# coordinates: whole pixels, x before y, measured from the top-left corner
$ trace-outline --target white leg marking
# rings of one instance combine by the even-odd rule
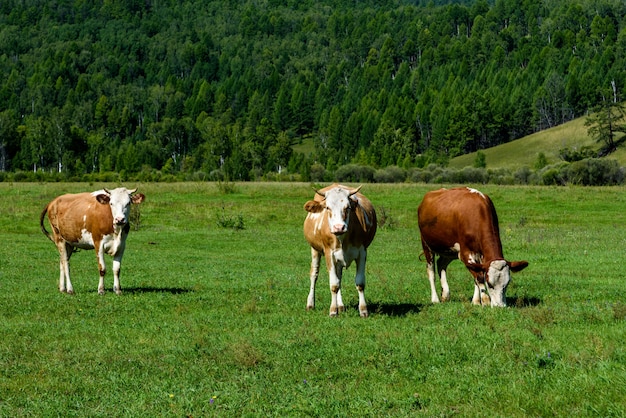
[[[362,247],[359,252],[359,255],[357,259],[357,271],[355,279],[355,283],[356,287],[359,297],[359,313],[361,317],[367,317],[368,313],[366,301],[364,294],[365,284],[366,284],[365,273],[366,262],[367,254],[366,249]]]
[[[341,284],[342,266],[333,260],[328,264],[330,265],[329,272],[329,282],[331,294],[331,302],[329,314],[331,316],[337,316],[340,310],[344,309],[340,290],[341,288]],[[328,257],[334,258],[329,253]]]
[[[474,293],[472,299],[472,304],[476,305],[480,305],[481,304],[480,295],[480,290],[477,284],[475,283],[474,289]]]
[[[450,300],[450,293],[448,284],[447,279],[447,272],[445,268],[441,270],[440,275],[440,281],[442,289],[442,295],[441,299],[445,302]]]
[[[315,249],[311,248],[311,257],[310,284],[310,289],[307,300],[307,304],[306,309],[310,310],[315,308],[315,288],[318,277],[320,265],[320,260],[321,254]]]
[[[120,283],[121,260],[121,256],[116,256],[113,262],[114,284],[114,290],[117,295],[121,295],[122,293]]]
[[[427,263],[427,272],[430,285],[431,289],[431,302],[434,303],[438,303],[440,302],[435,284],[435,272],[434,259],[433,257],[433,262],[429,263]]]

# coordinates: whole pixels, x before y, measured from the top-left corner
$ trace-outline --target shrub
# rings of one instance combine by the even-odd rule
[[[571,184],[590,186],[613,185],[622,184],[624,180],[624,168],[619,166],[617,160],[609,159],[590,158],[574,162],[568,166],[566,171],[567,179]]]
[[[337,181],[342,182],[357,182],[368,183],[373,181],[374,177],[375,169],[371,167],[353,164],[348,164],[338,168],[335,172],[335,177]]]
[[[483,168],[469,167],[464,167],[458,174],[460,180],[459,183],[473,183],[486,184],[489,180],[489,175],[487,171]]]
[[[310,176],[310,181],[315,182],[322,182],[325,180],[326,174],[326,170],[324,166],[318,163],[316,163],[311,165],[309,176]]]
[[[384,206],[380,206],[376,209],[377,217],[377,224],[378,228],[387,228],[392,229],[397,225],[395,220]]]
[[[541,176],[543,186],[544,185],[560,185],[565,184],[561,177],[559,169],[554,168],[549,169],[544,171]]]
[[[215,169],[210,172],[208,177],[209,181],[223,181],[225,180],[225,176],[223,170],[219,169]]]
[[[563,160],[567,162],[573,162],[591,158],[595,156],[596,152],[589,146],[583,146],[578,150],[575,148],[563,148],[559,150],[559,157]]]
[[[432,179],[432,174],[429,170],[417,168],[413,168],[408,172],[407,177],[411,182],[422,183],[429,183]]]
[[[478,151],[475,158],[473,167],[476,168],[486,168],[487,164],[486,163],[486,156],[482,151]]]
[[[515,184],[520,184],[525,185],[530,183],[530,181],[532,174],[531,169],[526,166],[524,166],[516,171],[513,176]]]
[[[234,215],[226,214],[226,210],[225,205],[222,205],[222,214],[218,215],[217,224],[218,227],[237,230],[242,230],[245,228],[243,215],[241,214]]]
[[[407,176],[406,170],[403,169],[397,166],[389,166],[384,169],[380,169],[375,171],[374,176],[374,181],[378,183],[400,183],[405,181]]]

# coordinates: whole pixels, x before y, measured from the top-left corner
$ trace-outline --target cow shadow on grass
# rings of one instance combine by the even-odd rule
[[[532,307],[540,305],[543,301],[539,297],[531,296],[523,295],[525,296],[510,296],[506,298],[507,304],[508,307],[521,308]]]
[[[188,289],[176,287],[128,287],[122,289],[123,293],[130,294],[153,293],[167,293],[175,295],[189,293],[194,291],[192,289]]]
[[[409,314],[417,314],[424,308],[424,304],[402,303],[395,303],[373,302],[369,302],[368,305],[368,311],[374,314],[392,316],[397,317],[401,317],[406,316]]]

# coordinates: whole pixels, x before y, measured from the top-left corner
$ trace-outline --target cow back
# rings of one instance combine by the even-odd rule
[[[498,220],[494,205],[488,196],[476,190],[468,188],[457,188],[453,189],[444,189],[428,192],[418,208],[418,220],[422,241],[426,244],[436,253],[446,253],[459,244],[472,251],[494,258],[502,258],[502,249],[499,232]]]
[[[80,241],[84,231],[89,232],[94,238],[99,240],[102,236],[113,233],[113,220],[111,211],[108,205],[99,203],[91,193],[81,193],[77,194],[66,194],[58,197],[51,202],[48,206],[48,215],[50,223],[56,234],[69,243],[76,243]]]

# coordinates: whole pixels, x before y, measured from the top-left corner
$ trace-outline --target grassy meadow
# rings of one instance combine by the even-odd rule
[[[309,183],[209,183],[125,184],[128,188],[138,186],[147,199],[141,205],[139,230],[131,230],[122,266],[122,296],[113,294],[111,258],[107,256],[106,296],[97,295],[98,275],[94,251],[82,251],[72,256],[73,297],[58,292],[58,252],[38,228],[41,209],[59,193],[96,190],[117,185],[0,183],[0,337],[0,416],[126,417],[387,416],[479,416],[508,417],[589,416],[622,417],[626,415],[626,312],[624,267],[626,236],[626,188],[480,186],[492,198],[498,211],[505,256],[510,260],[528,259],[530,267],[514,276],[507,292],[509,307],[498,310],[470,305],[473,283],[459,261],[450,265],[451,302],[431,305],[425,264],[421,261],[416,209],[424,193],[436,186],[413,184],[365,184],[362,189],[385,220],[368,252],[366,296],[371,317],[359,318],[352,265],[344,275],[343,295],[349,310],[337,318],[328,318],[330,295],[325,267],[317,284],[316,311],[305,311],[311,251],[302,236],[303,204],[314,195]]]

